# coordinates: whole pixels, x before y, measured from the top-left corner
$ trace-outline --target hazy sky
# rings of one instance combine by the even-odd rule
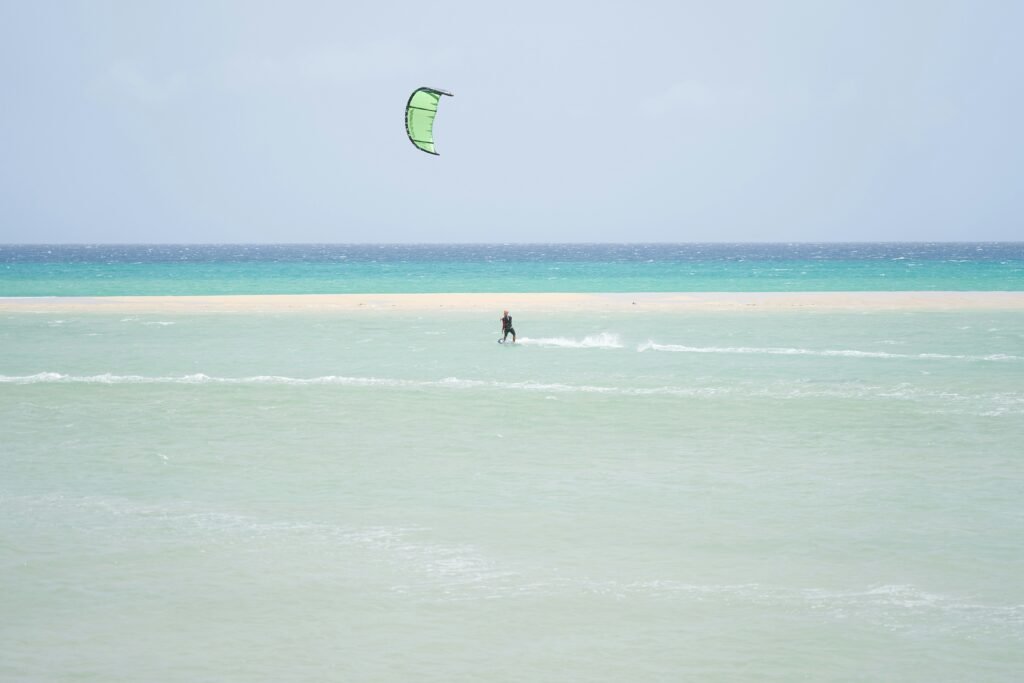
[[[1024,2],[820,2],[367,2],[0,2],[0,242],[358,242],[991,240],[1024,238]],[[421,84],[447,89],[435,127],[440,158],[419,152],[406,139],[402,116],[408,93]]]

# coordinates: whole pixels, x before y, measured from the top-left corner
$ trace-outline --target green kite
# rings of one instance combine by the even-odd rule
[[[410,96],[406,107],[405,120],[407,134],[410,140],[416,147],[425,152],[436,155],[433,133],[433,124],[441,96],[453,96],[452,93],[432,88],[422,87],[415,90]]]

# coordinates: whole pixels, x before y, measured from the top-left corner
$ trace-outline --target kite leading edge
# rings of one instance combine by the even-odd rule
[[[453,96],[452,93],[434,88],[422,87],[415,90],[410,96],[406,106],[405,121],[407,134],[412,144],[423,151],[435,155],[439,155],[435,148],[433,133],[433,124],[441,96]]]

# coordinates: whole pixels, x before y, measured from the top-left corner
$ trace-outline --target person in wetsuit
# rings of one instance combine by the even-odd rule
[[[516,333],[512,325],[512,319],[507,310],[503,310],[503,316],[501,319],[503,336],[501,340],[503,344],[506,340],[508,335],[511,334],[513,338],[513,344],[516,340]]]

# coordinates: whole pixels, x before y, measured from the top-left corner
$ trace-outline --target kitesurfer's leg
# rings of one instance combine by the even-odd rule
[[[514,328],[510,328],[509,331],[512,334],[513,338],[513,343],[517,342],[516,341],[516,334]]]

